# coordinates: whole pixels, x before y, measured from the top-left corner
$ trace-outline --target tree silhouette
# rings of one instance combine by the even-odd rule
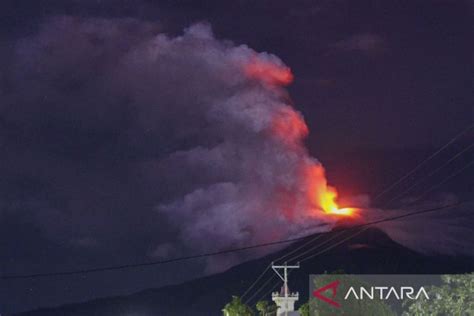
[[[433,286],[428,290],[429,300],[422,296],[421,298],[415,301],[413,300],[408,300],[404,301],[404,306],[408,308],[403,314],[403,316],[439,316],[443,315],[458,316],[474,316],[474,273],[470,274],[458,275],[443,275],[441,278],[444,283],[440,286]]]
[[[254,316],[254,312],[253,311],[248,305],[244,304],[238,296],[233,296],[231,302],[225,305],[225,306],[222,311],[224,316]]]
[[[256,308],[258,312],[259,310],[260,316],[275,316],[278,308],[275,304],[272,304],[266,301],[259,301],[258,303],[257,301]]]

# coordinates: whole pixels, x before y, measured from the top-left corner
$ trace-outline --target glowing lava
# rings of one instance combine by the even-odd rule
[[[356,215],[357,209],[348,207],[340,208],[336,201],[338,196],[336,189],[327,184],[327,182],[324,169],[321,164],[312,162],[305,168],[305,177],[307,181],[307,190],[310,201],[315,210],[322,210],[324,214],[338,216],[352,216]]]
[[[354,212],[358,209],[354,208],[339,208],[341,209],[336,209],[329,212],[328,212],[329,214],[340,215],[345,215],[350,216],[354,215]]]
[[[327,186],[326,191],[319,194],[318,198],[319,204],[325,213],[329,215],[349,216],[353,216],[357,209],[355,208],[339,208],[336,202],[337,195],[337,191],[333,187]]]

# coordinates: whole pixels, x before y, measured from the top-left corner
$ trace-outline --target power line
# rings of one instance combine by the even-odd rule
[[[299,260],[300,263],[320,255],[334,248],[355,237],[370,228],[369,226],[374,224],[384,222],[389,220],[384,218],[383,220],[360,225],[357,227],[363,227],[360,230],[348,236],[334,244],[316,253]],[[269,295],[278,285],[280,281],[277,281],[270,290],[260,297],[259,301],[260,300]],[[394,220],[413,215],[412,212],[408,214],[401,215],[392,219]],[[273,279],[271,277],[259,290],[258,292],[265,287],[267,283]],[[432,210],[427,210],[425,211],[421,211],[417,214],[426,213]],[[302,255],[302,253],[296,257],[290,259],[293,260]],[[316,248],[318,248],[323,244],[319,244]],[[355,228],[358,226],[354,226],[349,229]],[[467,204],[468,202],[461,204]],[[247,302],[251,301],[249,299]],[[460,204],[462,203],[457,203]]]
[[[298,251],[304,248],[310,244],[318,240],[323,237],[323,234],[319,234],[307,242],[287,253],[274,260],[274,262],[277,262],[284,259],[285,258]]]
[[[427,158],[416,167],[409,172],[408,173],[379,194],[374,198],[376,199],[381,196],[385,193],[389,191],[399,183],[405,179],[416,171],[425,163],[434,157],[441,152],[461,136],[474,127],[474,124],[473,124],[454,137],[438,150],[429,157]],[[403,196],[407,193],[414,187],[433,175],[443,168],[448,165],[462,154],[470,149],[474,146],[474,143],[457,153],[441,166],[431,172],[428,176],[414,184],[397,196],[389,201],[388,204],[394,200],[399,198]],[[292,258],[291,260],[293,260],[319,248],[321,246],[336,238],[344,233],[344,230],[337,235],[315,246]],[[286,254],[282,256],[275,261],[280,260],[304,248],[308,245],[317,240],[323,235],[319,234],[313,239],[312,239]],[[254,281],[250,288],[248,288],[244,295],[250,291],[250,289],[254,287],[263,276],[269,267],[268,265],[264,272],[259,276],[258,280]],[[444,180],[435,187],[437,187],[458,174],[472,164],[470,164],[455,174]],[[432,189],[428,190],[431,191]]]
[[[164,260],[141,263],[119,265],[96,268],[82,269],[60,272],[51,272],[19,275],[3,275],[0,279],[7,280],[12,279],[35,278],[39,277],[62,276],[108,271],[143,267],[170,263],[195,259],[215,256],[257,248],[265,247],[293,242],[303,240],[310,236],[304,236],[295,238],[276,241],[252,245],[243,247],[228,249],[220,251],[199,254],[187,256],[178,257]]]
[[[358,235],[369,228],[369,224],[370,225],[378,224],[375,222],[359,225],[359,227],[364,227],[361,230],[336,243],[321,251],[317,253],[300,260],[301,263],[309,259],[328,251],[333,248]],[[474,160],[453,174],[449,176],[442,181],[425,192],[422,196],[432,191],[454,177],[461,173],[472,165],[474,164]],[[408,213],[406,214],[397,216],[397,218],[393,217],[392,216],[391,220],[400,219],[408,216],[405,215],[410,215],[413,213]],[[295,258],[293,260],[304,255],[304,254],[312,251],[314,249],[309,249],[309,250],[299,255]],[[388,220],[383,218],[382,222],[386,222]],[[465,203],[456,203],[459,204],[466,204],[470,202]],[[354,228],[358,228],[355,226],[348,229]],[[474,144],[472,144],[468,149],[472,147]],[[330,240],[335,239],[334,237]],[[329,239],[325,242],[330,241]],[[422,213],[417,213],[420,214]],[[320,247],[315,247],[318,248]]]
[[[261,296],[260,297],[257,302],[262,300],[274,291],[280,283],[281,281],[282,280],[277,280],[276,284],[275,282],[274,284],[270,289],[270,290],[266,292]],[[291,270],[290,273],[288,275],[292,274],[291,273]],[[270,278],[269,280],[271,280]]]
[[[374,201],[375,201],[382,196],[393,189],[395,187],[404,180],[413,174],[417,171],[429,161],[440,153],[459,138],[473,128],[474,128],[474,124],[472,124],[467,128],[465,129],[461,132],[448,141],[448,142],[436,151],[431,155],[425,159],[414,168],[411,170],[406,174],[393,183],[374,197]]]
[[[355,233],[350,235],[336,243],[315,254],[309,256],[299,261],[302,262],[322,254],[326,252],[355,237],[363,232],[369,228],[370,227],[366,227],[361,229]],[[279,280],[271,287],[270,291],[268,291],[261,296],[258,301],[262,300],[263,298],[267,296],[272,292],[273,292],[280,282]],[[273,279],[269,278],[265,284],[259,289],[259,291],[265,287],[267,283]],[[251,301],[250,299],[245,302],[247,303],[246,304]],[[292,272],[290,271],[289,275]],[[252,297],[255,296],[254,294]]]
[[[250,291],[258,282],[265,274],[269,269],[270,267],[270,265],[267,265],[263,272],[259,275],[259,276],[251,285],[242,295],[241,298],[242,300]]]
[[[412,216],[436,211],[450,208],[467,204],[471,202],[470,200],[466,202],[462,202],[449,205],[412,212],[375,221],[358,225],[340,230],[335,236],[324,241],[304,252],[289,259],[289,261],[293,261],[307,253],[313,251],[317,249],[340,236],[345,232],[351,230],[361,228],[360,230],[350,235],[320,251],[315,254],[306,257],[300,260],[301,263],[309,259],[322,254],[353,238],[360,234],[366,230],[372,225],[380,224],[381,223],[400,219]],[[250,302],[252,298],[266,286],[272,279],[271,276],[258,290],[253,296],[245,301]],[[265,293],[263,297],[267,295],[278,285],[278,281],[272,288],[269,292]],[[303,247],[298,247],[299,250]],[[253,283],[256,284],[257,280]],[[323,234],[317,235],[322,236]]]
[[[450,180],[463,172],[474,164],[474,160],[472,160],[466,165],[465,166],[454,173],[451,174],[440,182],[430,188],[424,192],[420,195],[413,201],[402,206],[405,207],[411,205],[417,202],[423,197],[430,193],[442,185]]]
[[[269,291],[266,292],[261,296],[260,297],[257,301],[257,302],[262,300],[262,299],[266,297],[274,291],[280,283],[282,281],[278,280],[277,281],[272,287],[271,287]],[[293,271],[289,271],[288,274],[289,277]],[[269,280],[271,280],[270,278]]]
[[[262,284],[263,285],[259,287],[257,291],[256,291],[247,299],[243,302],[246,304],[250,303],[258,293],[264,289],[270,282],[272,280],[275,278],[275,275],[272,275],[271,277],[267,279],[267,281]],[[266,296],[267,294],[263,295]],[[278,282],[280,282],[279,280]]]
[[[293,250],[281,256],[274,260],[272,261],[276,262],[279,261],[295,252],[313,242],[319,239],[324,235],[320,234],[319,234],[307,242]],[[263,271],[253,283],[247,289],[242,295],[241,298],[244,298],[249,292],[258,282],[265,274],[269,269],[270,269],[271,265],[267,265],[265,269]]]
[[[293,253],[303,248],[309,244],[323,237],[323,234],[321,233],[314,238],[293,250],[288,253],[281,256],[274,260],[272,261],[275,262],[279,261]],[[253,295],[244,302],[246,304],[252,300],[260,291],[264,289],[269,282],[273,279],[275,275],[273,275],[269,278],[268,278],[266,282],[259,287],[257,291],[255,291]],[[327,240],[317,245],[316,248],[325,243],[335,238],[331,238],[330,240]],[[266,271],[271,265],[268,265],[266,270],[260,275],[260,279]],[[288,261],[290,261],[295,260],[293,259],[299,256],[298,254],[298,256],[294,257],[296,256],[291,257]],[[277,283],[272,287],[271,291],[278,285],[279,281],[277,281]],[[258,281],[258,280],[253,283],[251,287],[253,287]],[[262,296],[263,297],[267,295],[269,294],[267,293]],[[250,289],[251,288],[247,289],[246,293],[250,290]],[[246,294],[244,293],[245,294],[241,296],[243,297]],[[328,233],[333,233],[332,231]]]
[[[362,228],[358,231],[348,236],[336,243],[318,252],[300,260],[300,262],[303,262],[317,256],[322,254],[336,247],[353,238],[370,228],[371,227],[365,227],[363,228]]]
[[[310,244],[318,240],[324,236],[322,233],[321,233],[312,238],[307,242],[303,243],[302,245],[283,255],[274,260],[273,261],[273,262],[277,262],[304,248]],[[269,269],[271,266],[271,264],[269,264],[258,277],[247,289],[242,295],[241,298],[243,299],[250,291],[262,278]],[[255,295],[263,289],[274,276],[273,274],[251,297],[247,299],[244,303],[246,303],[252,300]],[[331,239],[325,241],[310,249],[312,249],[317,248],[322,245],[335,238],[331,238]],[[293,257],[288,260],[292,260],[296,257]]]
[[[452,138],[444,145],[430,156],[423,161],[405,175],[377,195],[374,199],[375,200],[391,190],[404,180],[421,168],[424,164],[436,156],[463,135],[474,127],[474,123]],[[447,161],[447,162],[428,175],[428,178],[435,174],[473,146],[474,144],[472,144],[466,148]],[[336,238],[344,233],[344,230],[337,235],[315,246],[292,258],[291,260],[298,258],[309,252],[316,250],[321,246]],[[278,260],[287,257],[319,239],[322,234],[319,235],[293,250],[277,259]],[[389,203],[407,193],[415,186],[424,181],[425,180],[421,180],[404,191],[399,195],[388,202]],[[258,282],[269,268],[269,265],[265,270],[244,294],[248,293]],[[348,239],[353,237],[349,237],[331,246],[327,249],[323,250],[323,252],[331,249]],[[467,168],[468,166],[443,181],[435,187],[437,187]],[[308,258],[315,257],[318,253]],[[265,284],[269,282],[270,278]],[[363,230],[362,231],[356,234],[360,234]]]
[[[320,255],[334,248],[355,237],[370,228],[369,226],[377,223],[377,222],[368,223],[342,230],[339,234],[321,243],[290,259],[290,260],[295,260],[300,257],[319,248],[330,241],[335,239],[341,235],[347,230],[362,227],[360,230],[346,237],[332,245],[314,254],[312,254],[299,260],[299,262],[303,262]],[[472,165],[474,161],[470,161],[472,162],[454,174],[451,175],[446,179],[439,183],[432,188],[438,187],[450,179],[454,177]],[[403,218],[411,215],[412,213],[406,214],[390,218],[391,219],[384,219],[378,222],[379,223],[388,221],[389,220],[394,220]],[[272,288],[271,291],[278,285],[278,281]],[[426,192],[433,191],[431,189]],[[416,212],[421,215],[421,210],[420,213]],[[264,295],[268,295],[268,291],[267,293]],[[300,249],[303,247],[299,247]],[[467,147],[470,148],[471,146]]]
[[[279,261],[285,258],[310,244],[324,236],[323,235],[322,233],[316,236],[309,241],[287,253],[281,256],[274,260],[272,261],[275,262]],[[263,285],[259,287],[257,291],[255,291],[253,295],[245,301],[246,304],[252,300],[262,289],[266,287],[266,285],[274,278],[273,274]],[[256,280],[246,291],[242,296],[244,298],[245,294],[249,292],[251,288],[257,284],[258,280]],[[272,265],[268,265],[264,272],[259,276],[259,280],[265,273],[270,267]],[[293,260],[294,256],[288,260]],[[273,289],[276,287],[274,286],[271,288]],[[268,294],[263,294],[266,295]]]
[[[305,247],[313,242],[318,240],[319,239],[324,235],[320,234],[319,234],[307,242],[302,244],[302,245],[283,255],[272,261],[277,262],[281,260],[282,260],[292,254]],[[269,269],[271,265],[267,265],[265,269],[259,276],[242,295],[241,298],[245,297],[248,292],[253,288]]]
[[[314,251],[316,249],[336,238],[345,232],[345,230],[341,230],[343,231],[339,231],[334,236],[320,243],[309,249],[309,251]],[[252,300],[260,291],[264,289],[269,282],[274,278],[273,274],[251,297],[244,302],[247,304]],[[266,296],[274,290],[279,283],[280,282],[279,280],[271,287],[270,291],[267,292],[258,299],[260,300]],[[308,252],[308,251],[306,251],[301,254],[292,257],[287,260],[289,261],[294,261],[295,259]],[[307,245],[309,243],[304,243],[303,247],[299,247],[296,249],[300,249]],[[280,258],[285,257],[286,257],[290,254],[288,253]],[[324,234],[320,234],[316,237],[322,237],[323,235]],[[294,249],[291,253],[295,253]],[[332,230],[330,233],[334,233]],[[310,243],[315,240],[313,240],[309,242]]]
[[[164,264],[200,258],[209,257],[251,249],[271,246],[280,244],[291,243],[297,241],[307,239],[313,235],[308,235],[306,236],[270,242],[252,245],[244,247],[236,248],[213,252],[180,257],[157,261],[132,264],[120,265],[97,268],[82,269],[60,272],[52,272],[29,274],[3,275],[0,279],[5,280],[58,276],[63,276],[96,272],[118,270]],[[343,229],[345,230],[364,227],[374,225],[385,222],[396,220],[421,214],[429,213],[464,205],[474,202],[472,201],[466,201],[447,205],[415,211],[401,215],[386,218],[366,223]]]
[[[341,240],[321,251],[315,254],[301,260],[301,262],[313,257],[321,254],[330,250],[335,247],[365,231],[369,226],[389,221],[396,220],[411,216],[418,214],[426,213],[449,208],[469,203],[470,202],[464,202],[435,208],[412,212],[401,215],[383,219],[376,221],[358,225],[338,231],[336,235],[318,244],[306,251],[289,259],[289,261],[293,261],[307,253],[313,251],[317,249],[340,236],[346,232],[350,230],[359,228],[363,228],[362,230]],[[248,302],[255,296],[272,280],[273,276],[272,275],[251,297],[245,301]],[[258,281],[255,281],[252,285],[253,288]],[[319,237],[324,235],[323,233],[316,236]],[[300,246],[296,249],[304,248]],[[259,278],[263,277],[263,272]],[[305,243],[303,246],[307,245],[309,243]],[[289,256],[285,255],[280,258]],[[292,253],[296,252],[293,249]],[[334,233],[333,231],[328,233]],[[264,272],[268,269],[269,265],[267,268]],[[250,289],[245,292],[247,293]],[[274,286],[272,289],[276,288]]]
[[[300,262],[303,262],[311,258],[315,257],[324,253],[353,238],[360,234],[369,228],[370,227],[366,227],[361,229],[357,232],[328,247],[321,251],[315,254],[314,254],[302,259]],[[268,291],[261,296],[258,301],[262,300],[263,298],[267,296],[272,292],[273,292],[280,282],[279,279],[270,289],[270,291]],[[265,284],[260,288],[258,292],[266,286],[272,279],[273,278],[269,278]],[[246,300],[246,304],[252,300],[250,299]],[[255,294],[251,297],[253,298],[256,294]],[[289,275],[292,272],[290,271]]]
[[[312,252],[324,245],[336,239],[340,236],[344,234],[347,231],[345,230],[340,230],[342,231],[338,231],[336,235],[331,238],[329,238],[324,241],[305,251],[295,256],[288,261],[293,261],[300,257],[302,257],[307,254]]]
[[[426,176],[409,187],[403,191],[398,195],[391,199],[386,203],[387,205],[396,200],[399,199],[404,196],[408,193],[415,187],[438,172],[455,160],[464,153],[471,149],[473,146],[474,148],[474,143],[471,144],[453,156],[447,161],[442,165],[437,168]]]
[[[371,227],[366,227],[362,228],[358,231],[344,238],[337,242],[314,254],[312,254],[300,260],[298,260],[300,263],[312,258],[320,255],[334,248],[355,237],[370,228]],[[338,237],[344,232],[347,230],[342,230],[344,231],[340,231],[337,235],[330,239],[318,245],[314,248],[310,249],[311,251],[316,249],[323,245],[323,244],[332,240]],[[305,254],[306,252],[290,259],[289,261],[293,261]],[[278,281],[272,288],[270,292],[274,290],[274,289],[279,283]],[[263,297],[267,296],[269,293],[268,291]],[[270,279],[266,282],[268,283],[271,279]],[[353,229],[353,226],[352,228],[349,229]],[[260,300],[262,299],[261,297]]]

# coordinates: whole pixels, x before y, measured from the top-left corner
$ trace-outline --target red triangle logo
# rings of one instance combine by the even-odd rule
[[[337,302],[333,300],[336,297],[338,288],[340,281],[338,280],[333,282],[332,282],[314,291],[313,292],[313,296],[331,305],[339,308],[341,305]],[[329,291],[327,290],[331,290],[331,295],[330,299],[328,296],[323,295],[323,292]]]

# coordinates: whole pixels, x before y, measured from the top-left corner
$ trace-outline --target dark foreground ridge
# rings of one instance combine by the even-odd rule
[[[220,310],[230,299],[232,295],[241,295],[270,262],[298,246],[298,242],[287,248],[267,256],[238,265],[222,273],[202,278],[176,285],[142,291],[138,293],[126,296],[99,299],[83,303],[65,305],[60,307],[44,309],[17,314],[19,316],[111,316],[132,315],[149,316],[153,315],[180,316],[184,315],[199,316],[220,315]],[[338,270],[342,270],[347,273],[364,274],[408,274],[465,273],[474,271],[474,258],[435,255],[426,255],[415,252],[396,243],[381,231],[375,228],[371,228],[349,241],[321,255],[304,262],[299,270],[293,273],[290,279],[291,291],[300,291],[300,303],[307,300],[308,290],[308,274],[319,274]],[[272,274],[268,271],[266,277],[252,290],[255,291]],[[268,292],[272,286],[268,286],[262,293]],[[276,279],[269,284],[276,283]]]

